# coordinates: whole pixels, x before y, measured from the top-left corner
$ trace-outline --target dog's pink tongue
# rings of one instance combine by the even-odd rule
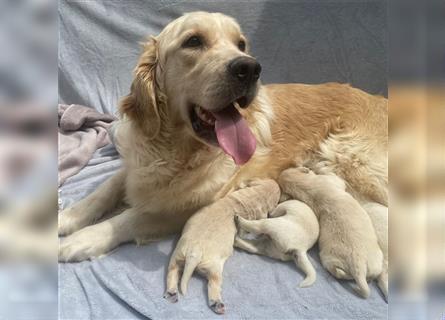
[[[256,145],[256,140],[249,128],[245,120],[234,106],[232,105],[217,113],[213,113],[216,119],[215,128],[216,133],[219,144],[223,150],[233,158],[236,164],[241,165],[246,163],[251,158],[255,151]]]

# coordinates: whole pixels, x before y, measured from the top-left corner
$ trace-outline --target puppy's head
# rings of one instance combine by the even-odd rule
[[[312,196],[313,182],[316,176],[311,170],[305,167],[288,168],[282,172],[277,180],[282,192],[290,196],[291,198],[300,200],[309,203],[312,201]]]
[[[138,64],[130,98],[123,101],[121,110],[126,113],[154,136],[159,132],[163,120],[167,117],[171,125],[185,127],[188,134],[208,145],[219,146],[239,164],[245,163],[252,155],[255,149],[255,138],[240,113],[238,108],[247,108],[257,93],[261,66],[248,52],[247,39],[234,19],[219,13],[194,12],[186,14],[170,23],[157,37],[151,39],[145,44],[143,53]]]
[[[305,193],[312,196],[321,193],[332,192],[332,190],[345,190],[346,186],[344,180],[332,173],[322,174],[316,174],[308,168],[304,167],[298,167],[294,168],[290,168],[283,171],[279,177],[278,181],[283,190],[291,189],[294,191],[285,191],[291,194],[296,192]]]

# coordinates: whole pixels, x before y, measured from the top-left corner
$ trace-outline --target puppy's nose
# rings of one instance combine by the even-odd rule
[[[258,80],[261,72],[261,66],[254,58],[248,57],[238,57],[234,59],[229,63],[228,68],[229,73],[235,78],[239,81],[245,84],[249,84]]]

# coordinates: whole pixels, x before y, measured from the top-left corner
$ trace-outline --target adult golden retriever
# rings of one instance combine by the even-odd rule
[[[248,42],[235,20],[220,13],[195,12],[186,14],[167,25],[159,35],[148,40],[136,68],[130,94],[121,100],[120,109],[122,116],[116,130],[116,144],[124,163],[122,170],[111,178],[90,195],[59,215],[59,234],[68,235],[61,243],[58,256],[61,261],[79,261],[104,254],[121,243],[131,241],[143,242],[157,239],[169,234],[179,232],[186,221],[194,212],[239,187],[248,179],[266,177],[276,178],[286,168],[303,163],[309,164],[315,170],[321,165],[325,171],[332,171],[347,181],[349,191],[358,199],[387,204],[387,100],[345,85],[332,83],[317,85],[291,84],[261,85],[258,80],[262,68],[248,52]],[[107,212],[116,210],[122,203],[127,207],[123,212],[97,224],[93,224]]]

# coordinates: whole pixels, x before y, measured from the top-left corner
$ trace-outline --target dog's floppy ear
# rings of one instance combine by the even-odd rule
[[[134,79],[131,86],[130,94],[124,97],[120,103],[120,111],[121,115],[125,115],[139,127],[148,137],[153,138],[157,136],[160,130],[161,120],[158,103],[159,94],[156,82],[156,69],[158,62],[158,51],[156,38],[152,37],[147,42],[143,44],[143,52],[139,59],[137,66],[134,71]]]

